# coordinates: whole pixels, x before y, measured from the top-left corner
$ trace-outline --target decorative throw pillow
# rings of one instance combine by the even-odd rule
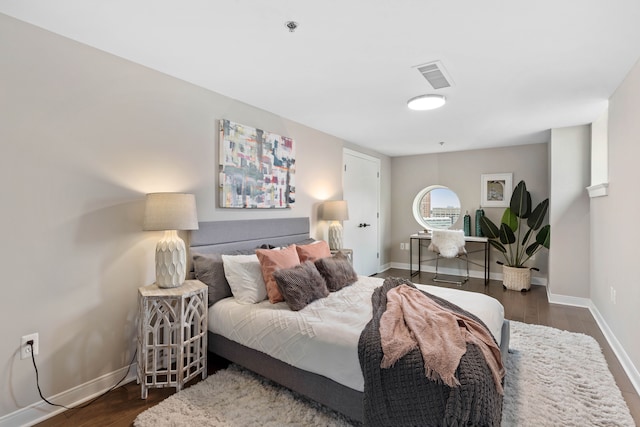
[[[308,238],[297,242],[294,242],[297,246],[302,245],[312,244],[313,243],[318,241],[312,238]]]
[[[193,256],[195,277],[208,286],[208,305],[210,306],[221,299],[232,296],[231,290],[225,277],[222,259],[220,254],[201,255],[197,254]]]
[[[260,263],[263,277],[266,287],[268,297],[270,302],[273,303],[284,301],[284,299],[280,292],[273,276],[274,271],[293,267],[300,264],[296,249],[296,245],[292,245],[285,248],[268,250],[269,249],[257,249],[256,254]]]
[[[294,311],[299,311],[310,303],[318,299],[327,297],[329,292],[324,280],[314,265],[310,260],[291,268],[276,270],[273,275],[279,290],[290,309]]]
[[[193,261],[195,277],[208,286],[208,306],[212,305],[218,301],[233,295],[228,282],[225,276],[222,255],[218,253],[206,254],[196,254],[193,255]],[[233,254],[250,254],[255,253],[255,250],[239,250],[230,252]]]
[[[315,261],[315,266],[324,279],[328,289],[332,292],[337,291],[346,286],[350,285],[358,280],[357,274],[354,270],[348,258],[343,253],[339,252],[331,258],[322,258]]]
[[[329,246],[326,241],[316,241],[318,242],[306,245],[296,245],[296,249],[300,262],[310,261],[314,261],[321,258],[330,257],[331,253]]]
[[[222,259],[224,267],[224,273],[234,297],[238,302],[251,304],[260,302],[267,298],[266,287],[263,278],[260,264],[256,254],[250,255],[222,255]]]

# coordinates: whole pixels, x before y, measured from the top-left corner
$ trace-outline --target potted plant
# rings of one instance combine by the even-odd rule
[[[497,262],[503,265],[503,284],[506,289],[526,291],[530,289],[531,275],[531,268],[525,266],[526,262],[544,247],[549,249],[550,243],[550,224],[543,225],[549,204],[549,199],[545,199],[532,210],[531,196],[527,189],[524,181],[520,181],[517,185],[512,194],[509,207],[505,209],[499,229],[487,216],[480,217],[480,224],[483,234],[489,238],[489,243],[503,255],[505,262]]]

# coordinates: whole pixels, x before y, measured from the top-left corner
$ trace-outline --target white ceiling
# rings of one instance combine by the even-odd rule
[[[548,129],[590,123],[604,111],[607,100],[640,56],[640,0],[487,0],[483,1],[381,0],[58,0],[0,0],[0,12],[325,132],[391,156],[463,150],[549,141]],[[435,60],[441,61],[455,85],[435,91],[414,67]],[[408,110],[406,100],[424,93],[445,94],[449,102],[439,110],[420,112]],[[299,22],[299,28],[291,34],[284,25],[289,19]]]

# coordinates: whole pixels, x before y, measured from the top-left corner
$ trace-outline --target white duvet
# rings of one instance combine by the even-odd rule
[[[315,301],[299,312],[291,311],[284,302],[272,304],[267,300],[257,304],[240,304],[233,298],[226,298],[210,307],[208,323],[209,330],[241,344],[269,355],[301,369],[322,375],[353,389],[363,392],[364,382],[358,359],[357,348],[360,333],[372,317],[371,296],[374,289],[382,284],[383,279],[361,276],[358,282],[339,291],[331,293],[329,297]],[[504,318],[504,308],[497,300],[486,295],[467,291],[416,284],[418,288],[448,300],[482,319],[500,344],[502,323]]]

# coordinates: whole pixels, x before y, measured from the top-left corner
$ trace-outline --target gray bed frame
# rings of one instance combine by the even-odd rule
[[[363,407],[363,393],[349,388],[323,376],[299,369],[259,351],[246,347],[219,335],[208,332],[208,345],[209,351],[324,405],[358,422],[362,422],[364,418]],[[199,223],[199,230],[192,231],[190,246],[191,254],[223,253],[232,251],[255,248],[263,244],[281,246],[303,241],[309,238],[309,218],[278,218],[272,219],[220,221]],[[502,327],[501,348],[503,359],[507,358],[510,330],[509,321],[505,320]]]

